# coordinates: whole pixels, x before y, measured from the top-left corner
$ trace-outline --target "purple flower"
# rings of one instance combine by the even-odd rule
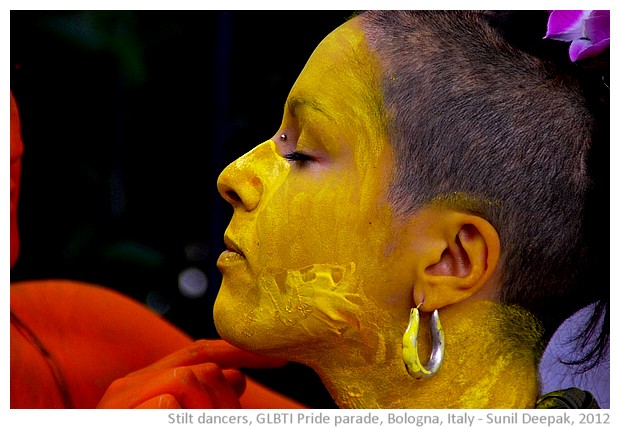
[[[545,38],[564,41],[571,42],[569,49],[569,56],[572,62],[596,56],[600,54],[610,46],[610,10],[592,11],[587,10],[583,11],[555,10],[550,13]]]

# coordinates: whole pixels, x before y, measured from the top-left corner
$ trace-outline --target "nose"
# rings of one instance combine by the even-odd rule
[[[223,170],[218,179],[217,185],[220,195],[235,208],[242,208],[248,211],[253,211],[258,205],[262,197],[264,189],[262,181],[256,173],[254,163],[252,159],[255,149],[236,160],[230,164]]]

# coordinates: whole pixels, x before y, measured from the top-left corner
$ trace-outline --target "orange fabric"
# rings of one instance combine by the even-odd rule
[[[77,408],[95,408],[109,385],[115,380],[154,363],[172,353],[193,343],[192,339],[143,305],[117,292],[99,286],[68,280],[37,280],[17,283],[11,286],[11,310],[49,353],[59,373],[68,393],[70,405]],[[54,374],[40,347],[36,347],[26,332],[11,323],[11,408],[61,408],[66,405]],[[299,408],[303,406],[248,379],[245,394],[240,398],[243,408]],[[246,353],[228,345],[229,350],[215,351],[225,359],[234,362]],[[144,390],[151,388],[145,385]]]

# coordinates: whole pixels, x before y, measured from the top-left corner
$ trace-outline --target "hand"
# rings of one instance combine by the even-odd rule
[[[199,340],[149,366],[116,380],[110,385],[97,407],[102,408],[240,408],[239,398],[245,390],[245,376],[236,369],[242,367],[257,368],[271,368],[285,365],[285,360],[261,356],[241,350],[221,340]]]

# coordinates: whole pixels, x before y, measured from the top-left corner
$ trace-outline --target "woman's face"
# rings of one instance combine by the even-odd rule
[[[411,306],[411,288],[406,286],[411,277],[404,268],[400,229],[387,198],[393,167],[393,155],[382,126],[378,63],[366,46],[364,33],[354,19],[336,29],[318,46],[295,83],[287,99],[281,127],[274,136],[231,164],[221,173],[218,183],[219,192],[234,208],[234,214],[225,234],[227,249],[217,262],[224,278],[214,308],[216,326],[222,337],[246,349],[268,351],[307,352],[309,344],[325,345],[346,335],[361,331],[385,317],[396,303]]]

